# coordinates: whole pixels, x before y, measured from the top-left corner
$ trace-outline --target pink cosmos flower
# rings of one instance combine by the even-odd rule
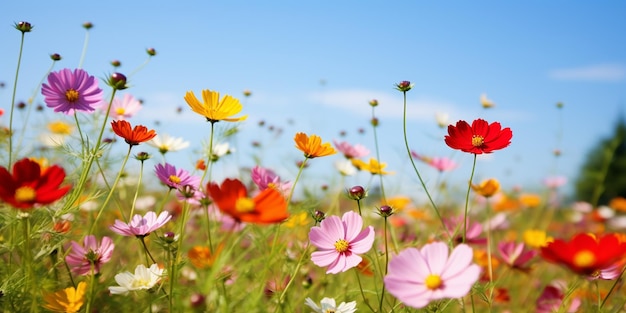
[[[128,119],[135,115],[142,107],[141,102],[135,98],[131,95],[126,93],[121,100],[119,98],[115,98],[112,103],[110,113],[112,118],[116,120],[123,120]]]
[[[326,273],[336,274],[357,266],[363,259],[357,254],[363,254],[370,250],[374,241],[374,230],[371,225],[362,230],[363,224],[363,220],[361,216],[355,212],[351,211],[345,213],[341,219],[337,216],[330,216],[323,220],[319,226],[312,227],[309,233],[309,237],[312,244],[319,249],[311,254],[311,258],[314,264],[321,267],[329,266]]]
[[[550,284],[546,286],[536,302],[536,313],[550,313],[558,311],[561,312],[561,307],[565,298],[565,291],[567,287],[564,282],[555,281]],[[581,304],[581,299],[577,297],[573,297],[568,308],[567,307],[565,312],[570,313],[578,312],[578,310]]]
[[[191,176],[186,170],[182,169],[176,169],[176,167],[168,163],[163,164],[157,164],[155,167],[155,171],[157,176],[162,183],[166,185],[172,189],[179,189],[186,185],[191,186],[197,189],[200,183],[200,178],[195,176]]]
[[[420,160],[441,172],[449,171],[456,168],[457,166],[456,162],[448,158],[444,157],[429,157],[421,155],[411,150],[411,155],[412,157]]]
[[[97,80],[82,69],[75,69],[73,72],[69,69],[62,69],[61,71],[50,73],[48,77],[48,84],[44,83],[42,86],[42,94],[45,98],[44,100],[47,106],[54,109],[55,112],[62,112],[66,114],[73,114],[75,110],[80,111],[90,112],[94,111],[94,106],[98,104],[102,99],[103,92],[98,86]]]
[[[155,212],[151,211],[146,213],[143,217],[139,214],[134,215],[131,221],[127,224],[119,220],[115,220],[114,225],[109,228],[113,231],[123,236],[146,236],[166,224],[172,217],[167,211],[163,211],[157,216]]]
[[[559,188],[567,183],[567,178],[563,176],[550,176],[552,177],[548,177],[544,178],[543,182],[546,187],[553,189]]]
[[[480,236],[483,231],[483,225],[477,222],[473,222],[468,219],[467,224],[467,230],[466,234],[465,243],[472,244],[486,244],[486,238]],[[444,218],[444,224],[448,230],[449,234],[456,234],[454,241],[458,243],[461,243],[463,239],[463,228],[464,230],[463,217],[461,216],[454,217]]]
[[[360,158],[368,155],[370,152],[366,147],[360,144],[352,145],[347,142],[341,142],[333,141],[334,144],[338,151],[344,155],[347,159]]]
[[[527,263],[538,254],[538,250],[527,249],[524,243],[517,244],[511,240],[507,242],[500,242],[497,247],[498,251],[504,262],[508,265],[513,268],[519,269],[524,271],[529,269],[529,265]]]
[[[458,245],[449,256],[448,246],[442,242],[434,242],[426,245],[420,250],[413,248],[405,249],[392,259],[389,264],[388,274],[384,278],[385,285],[391,294],[408,306],[416,308],[424,308],[430,301],[447,298],[460,298],[467,294],[478,279],[480,274],[480,267],[472,263],[473,251],[470,247],[464,244]]]
[[[72,272],[78,275],[96,274],[100,272],[101,266],[109,261],[111,258],[114,247],[113,241],[109,237],[105,236],[102,239],[99,245],[94,235],[89,235],[84,238],[84,242],[83,246],[73,240],[70,244],[70,252],[66,257],[67,264],[72,268]],[[91,270],[93,264],[93,274]]]
[[[260,192],[268,188],[275,188],[283,193],[288,192],[291,188],[292,183],[288,182],[282,182],[279,176],[275,172],[270,169],[263,168],[259,166],[255,166],[251,171],[251,175],[252,181],[256,184]]]

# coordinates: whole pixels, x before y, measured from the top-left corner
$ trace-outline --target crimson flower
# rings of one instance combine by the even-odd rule
[[[42,169],[39,163],[26,158],[18,161],[14,164],[12,174],[4,167],[0,167],[0,199],[5,202],[18,209],[31,209],[37,205],[45,205],[56,201],[63,197],[69,190],[72,187],[68,185],[60,186],[65,178],[65,171],[60,167],[55,165]]]
[[[144,125],[138,125],[131,129],[131,124],[123,119],[118,121],[112,121],[111,125],[115,134],[125,139],[126,143],[132,146],[148,141],[154,138],[156,134],[154,130],[148,130]]]
[[[617,235],[609,234],[598,238],[593,235],[585,233],[575,235],[568,243],[561,239],[557,239],[541,248],[541,256],[547,261],[561,264],[566,266],[575,273],[590,276],[597,275],[600,271],[608,268],[621,260],[626,253],[626,242],[621,242]]]
[[[451,148],[474,154],[490,153],[496,150],[502,149],[511,144],[512,132],[509,127],[502,129],[500,122],[494,122],[490,124],[486,121],[482,119],[473,120],[471,127],[466,121],[457,121],[456,126],[448,125],[448,135],[445,136],[445,142]]]

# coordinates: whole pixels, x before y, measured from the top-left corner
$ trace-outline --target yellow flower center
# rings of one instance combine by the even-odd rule
[[[169,178],[170,182],[177,184],[181,182],[181,178],[175,175],[170,175]]]
[[[68,89],[65,94],[67,101],[71,102],[72,103],[78,101],[79,97],[79,92],[73,89]]]
[[[425,283],[426,287],[431,290],[434,290],[439,288],[442,286],[443,282],[440,276],[435,274],[431,274],[426,278]]]
[[[235,204],[235,209],[239,212],[249,212],[253,211],[255,207],[255,203],[253,199],[249,198],[245,197],[247,198],[238,198]]]
[[[24,187],[19,187],[15,192],[15,197],[16,201],[21,202],[29,202],[34,200],[36,196],[36,192],[33,188],[26,186],[22,186]]]
[[[349,247],[349,242],[343,239],[339,239],[341,240],[337,240],[334,245],[337,252],[342,253],[347,251]]]
[[[326,313],[336,313],[336,310],[334,309],[327,309],[323,312]]]
[[[142,278],[138,278],[138,279],[133,280],[131,285],[133,288],[146,287],[150,287],[150,281]]]
[[[596,259],[594,254],[591,251],[587,250],[583,250],[578,252],[574,255],[573,262],[576,266],[581,267],[588,267],[594,264]]]
[[[473,135],[472,140],[472,144],[474,147],[478,147],[482,146],[484,142],[484,138],[481,136],[477,135]]]
[[[119,115],[124,115],[125,113],[125,109],[121,107],[117,108],[116,109],[116,114]]]
[[[48,124],[48,128],[52,133],[56,134],[67,135],[71,134],[72,129],[71,125],[68,124],[62,121],[56,121]]]

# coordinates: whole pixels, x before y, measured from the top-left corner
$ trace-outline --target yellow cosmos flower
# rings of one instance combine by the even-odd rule
[[[388,172],[384,171],[384,169],[387,165],[388,164],[382,162],[380,163],[374,158],[370,158],[369,163],[365,163],[365,162],[359,159],[352,159],[352,162],[354,166],[358,169],[362,171],[367,171],[369,172],[373,175],[382,175],[393,174],[393,172]]]
[[[70,135],[73,129],[71,125],[65,122],[61,121],[53,121],[55,122],[50,122],[47,126],[51,133],[61,135]]]
[[[407,197],[403,196],[398,196],[387,199],[387,205],[391,206],[395,210],[399,211],[403,211],[411,202],[411,199]]]
[[[245,120],[248,116],[246,115],[239,117],[231,117],[237,114],[242,110],[242,106],[239,100],[229,95],[226,95],[220,100],[219,92],[212,91],[205,88],[202,92],[203,103],[198,100],[193,92],[189,91],[186,93],[184,98],[193,111],[205,117],[210,122],[214,123],[220,121],[236,122]]]
[[[546,245],[550,242],[554,241],[554,238],[547,236],[545,231],[533,229],[530,229],[523,232],[523,239],[526,244],[534,248],[538,248],[542,247]]]
[[[43,305],[45,308],[54,312],[65,312],[69,313],[78,312],[82,306],[84,302],[84,296],[87,284],[84,282],[80,282],[77,287],[78,288],[71,287],[52,293],[44,293],[43,297],[45,302]]]
[[[300,132],[295,135],[294,139],[296,144],[296,147],[303,152],[306,158],[313,158],[326,156],[334,154],[337,152],[331,145],[330,143],[323,143],[320,137],[316,135],[309,136],[304,133]]]
[[[539,195],[531,193],[520,194],[519,199],[520,203],[529,208],[533,208],[538,207],[541,203],[541,198]]]
[[[480,100],[482,107],[486,109],[494,107],[495,105],[493,101],[487,98],[487,95],[483,93],[484,94],[481,94]]]
[[[471,185],[472,189],[477,193],[484,197],[488,198],[496,194],[500,189],[500,184],[498,180],[492,178],[487,180],[482,181],[479,185]]]
[[[302,213],[295,214],[290,217],[284,224],[286,227],[290,228],[294,228],[303,226],[307,226],[309,223],[308,219],[309,215],[307,212],[300,212]]]

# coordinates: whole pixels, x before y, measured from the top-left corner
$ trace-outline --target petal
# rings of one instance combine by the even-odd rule
[[[311,259],[314,264],[321,267],[325,267],[331,264],[336,261],[337,258],[338,260],[339,254],[337,251],[333,250],[326,250],[322,251],[316,251],[311,254]]]
[[[441,263],[445,264],[442,272],[440,272],[441,278],[445,281],[450,278],[454,277],[465,270],[469,266],[473,259],[473,250],[468,245],[464,244],[460,244],[453,250],[449,258]]]
[[[420,251],[424,258],[430,271],[430,273],[434,274],[441,275],[446,267],[446,263],[448,259],[448,247],[445,243],[441,242],[434,242],[424,246]]]
[[[361,216],[357,213],[353,211],[348,211],[343,215],[342,220],[345,227],[345,237],[342,237],[349,242],[352,242],[360,233],[363,227],[363,220]]]
[[[358,254],[362,254],[368,252],[371,248],[374,242],[375,234],[374,230],[372,226],[368,226],[367,228],[362,231],[359,235],[350,242],[350,248],[352,253]]]

